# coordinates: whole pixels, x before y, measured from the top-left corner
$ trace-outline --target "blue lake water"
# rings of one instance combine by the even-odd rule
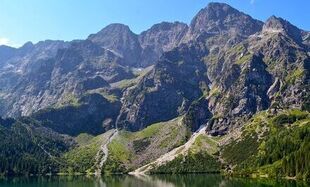
[[[302,182],[297,182],[293,180],[283,180],[279,181],[263,179],[258,180],[241,178],[229,178],[218,175],[202,174],[190,174],[188,175],[165,175],[145,176],[137,177],[126,175],[117,175],[105,177],[97,178],[99,177],[76,176],[63,176],[41,177],[30,177],[0,178],[0,187],[209,187],[207,186],[214,187],[262,187],[271,186],[300,187],[309,186]]]

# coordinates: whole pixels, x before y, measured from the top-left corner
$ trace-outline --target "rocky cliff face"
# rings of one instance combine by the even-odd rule
[[[296,28],[286,21],[272,16],[264,25],[262,31],[251,36],[247,39],[228,50],[217,58],[225,64],[220,74],[222,75],[215,84],[214,88],[218,89],[218,95],[209,97],[209,105],[214,114],[216,114],[209,124],[210,129],[216,129],[227,128],[231,125],[236,126],[242,125],[243,118],[247,119],[258,111],[269,109],[274,110],[293,107],[296,108],[305,108],[304,104],[308,102],[307,95],[309,89],[308,82],[309,78],[308,71],[309,57],[306,52],[307,50],[300,40],[298,32],[291,32]]]
[[[35,44],[27,43],[20,48],[16,49],[4,46],[0,48],[1,65],[0,72],[0,84],[1,88],[0,93],[0,102],[3,106],[0,110],[0,115],[9,116],[15,116],[28,115],[41,109],[57,104],[60,100],[64,100],[69,95],[79,98],[89,90],[111,86],[107,83],[112,83],[127,79],[134,78],[134,72],[133,68],[145,67],[154,64],[159,58],[163,52],[172,49],[178,42],[187,26],[180,23],[162,23],[155,26],[139,35],[134,34],[127,26],[120,24],[113,24],[109,25],[97,33],[89,36],[87,40],[81,40],[69,42],[55,41],[46,41]]]
[[[124,93],[122,109],[118,121],[117,126],[121,128],[126,128],[132,130],[140,130],[150,124],[161,121],[165,121],[185,113],[190,103],[197,99],[203,95],[202,88],[209,84],[209,79],[205,76],[206,68],[205,64],[201,60],[201,55],[199,50],[199,46],[181,46],[173,50],[164,54],[155,66],[152,71],[147,74],[137,85],[129,89]]]
[[[98,45],[113,53],[118,56],[123,58],[124,60],[122,64],[120,65],[131,66],[139,66],[140,59],[141,47],[138,39],[138,35],[134,34],[129,28],[128,26],[121,24],[111,24],[106,27],[99,32],[95,34],[89,36],[88,39],[89,40]]]
[[[256,20],[249,16],[237,10],[226,4],[220,3],[210,3],[207,7],[199,11],[197,15],[193,19],[190,24],[189,30],[183,40],[185,42],[195,39],[203,34],[206,35],[215,36],[213,35],[228,34],[232,36],[236,36],[237,35],[246,37],[259,31],[260,31],[263,24],[261,21]]]
[[[201,10],[193,20],[188,31],[181,42],[187,42],[183,47],[189,50],[181,50],[177,56],[182,56],[190,53],[195,55],[190,58],[195,61],[196,69],[192,72],[191,62],[177,58],[168,59],[164,62],[165,67],[160,66],[161,60],[155,66],[153,72],[173,72],[175,68],[179,72],[187,72],[192,74],[187,76],[182,74],[170,74],[167,78],[164,73],[158,77],[165,77],[163,81],[152,73],[146,75],[145,79],[125,93],[124,102],[121,112],[119,124],[127,124],[130,129],[138,130],[148,125],[158,121],[171,119],[178,115],[185,114],[185,121],[191,126],[192,130],[198,129],[200,125],[208,124],[208,131],[212,134],[225,133],[229,130],[240,126],[253,115],[260,111],[268,109],[275,110],[288,107],[304,108],[308,107],[309,75],[309,58],[307,47],[302,43],[301,30],[281,18],[271,17],[264,24],[226,5],[213,3],[206,8]],[[191,93],[183,98],[178,97],[180,93],[186,93],[187,86],[171,89],[179,82],[183,82],[192,81]],[[177,63],[174,61],[182,61],[185,65],[172,68],[166,66]],[[168,86],[169,89],[161,89],[167,80],[172,80],[173,84]],[[148,114],[153,108],[157,110],[152,115]],[[193,78],[197,76],[196,72],[203,76],[197,79]],[[153,90],[158,92],[150,97]],[[171,98],[162,102],[162,98]],[[193,111],[200,112],[194,116]],[[198,104],[193,104],[189,107],[193,101]],[[202,106],[205,103],[208,107]],[[193,43],[198,47],[193,47]],[[163,57],[169,53],[164,53]]]
[[[188,30],[188,26],[186,24],[178,22],[171,23],[167,22],[163,22],[152,26],[149,30],[142,32],[139,36],[139,40],[141,44],[142,50],[143,48],[141,55],[141,64],[142,66],[146,66],[154,64],[154,62],[158,61],[160,56],[165,52],[169,51],[178,46],[181,40],[184,36]]]
[[[72,42],[69,47],[59,49],[54,56],[51,55],[46,58],[35,58],[38,54],[34,52],[34,61],[26,61],[20,60],[20,64],[16,65],[12,71],[3,71],[3,78],[1,81],[3,88],[2,98],[5,102],[2,108],[2,113],[9,116],[13,116],[28,115],[38,110],[55,105],[63,100],[77,98],[85,93],[89,90],[104,87],[109,87],[109,82],[132,77],[132,74],[119,64],[122,59],[119,58],[112,53],[87,40]],[[8,77],[6,73],[10,73]]]
[[[265,23],[258,21],[226,4],[220,3],[211,3],[194,17],[189,26],[179,22],[170,23],[164,22],[157,24],[138,35],[132,32],[127,25],[111,24],[95,34],[90,35],[87,39],[69,42],[55,41],[46,41],[36,44],[28,43],[17,49],[1,46],[0,51],[0,87],[0,114],[6,116],[30,115],[41,109],[76,106],[87,94],[99,94],[108,102],[101,102],[109,108],[113,108],[112,113],[105,112],[97,117],[93,127],[107,120],[113,121],[93,134],[99,133],[114,127],[114,121],[118,127],[136,131],[156,122],[166,121],[184,114],[184,123],[194,131],[204,124],[208,125],[207,131],[213,134],[222,134],[242,125],[255,113],[267,109],[273,112],[292,107],[309,111],[309,33],[298,28],[285,20],[272,16]],[[77,110],[67,110],[72,113],[87,113],[83,119],[93,115],[85,111],[99,112],[96,103],[90,102],[86,108],[81,107]],[[39,119],[59,113],[52,110]],[[143,68],[154,65],[144,74]],[[84,132],[82,127],[78,132]],[[61,127],[57,127],[59,132]]]

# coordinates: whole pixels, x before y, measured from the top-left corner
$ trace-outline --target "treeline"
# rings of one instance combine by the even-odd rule
[[[52,158],[49,152],[53,154],[58,153],[60,154],[61,152],[66,150],[66,146],[61,142],[44,137],[45,134],[40,134],[35,131],[39,124],[33,124],[37,122],[29,120],[26,120],[29,124],[24,123],[20,121],[12,121],[13,123],[0,124],[0,168],[0,175],[27,175],[36,174],[57,173],[59,169],[59,164],[56,159],[58,158]],[[3,123],[4,120],[0,120]]]
[[[268,154],[266,154],[260,158],[260,165],[272,164],[273,163],[280,160],[282,164],[278,171],[281,174],[285,176],[295,177],[299,178],[310,179],[310,123],[301,127],[296,126],[291,128],[282,130],[278,133],[271,136],[266,142],[264,151]]]
[[[270,177],[293,177],[310,181],[310,117],[309,113],[296,110],[292,110],[288,111],[284,111],[280,114],[276,116],[270,116],[264,113],[253,118],[252,123],[248,125],[248,130],[243,132],[242,138],[223,147],[222,151],[222,155],[229,164],[237,166],[234,169],[234,173],[238,175],[244,175],[248,176],[255,175],[263,175],[267,174]],[[267,120],[266,128],[270,130],[264,131],[264,135],[258,138],[257,129],[262,129]]]
[[[157,173],[216,173],[220,172],[221,166],[221,164],[214,157],[210,155],[206,152],[201,152],[195,153],[189,152],[186,156],[181,155],[179,156],[173,160],[150,171],[154,174]]]

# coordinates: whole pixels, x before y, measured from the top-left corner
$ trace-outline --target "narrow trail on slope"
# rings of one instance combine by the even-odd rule
[[[96,176],[100,176],[101,175],[103,166],[106,161],[108,157],[108,144],[112,142],[113,139],[117,136],[118,132],[118,131],[116,128],[109,136],[107,141],[103,144],[102,143],[101,147],[96,156],[96,163],[98,163],[99,162],[99,164],[96,169],[95,174]],[[100,162],[98,161],[100,160]]]
[[[183,145],[178,147],[163,155],[154,161],[139,168],[134,171],[129,173],[129,174],[134,175],[144,175],[146,174],[155,167],[161,166],[162,165],[170,161],[174,160],[177,156],[181,155],[185,155],[193,144],[198,136],[206,133],[206,126],[203,126],[193,134],[189,140],[184,144]]]

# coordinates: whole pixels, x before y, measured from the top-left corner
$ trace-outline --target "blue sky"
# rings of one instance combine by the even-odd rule
[[[147,29],[154,24],[163,21],[180,21],[188,23],[200,9],[205,7],[211,1],[207,0],[0,0],[0,45],[3,44],[14,46],[19,46],[28,41],[36,42],[47,39],[56,39],[65,40],[82,39],[86,38],[89,34],[97,32],[110,23],[122,23],[127,24],[136,34]],[[310,0],[219,0],[216,2],[225,2],[257,19],[264,21],[272,15],[282,17],[299,27],[305,30],[310,30]]]

